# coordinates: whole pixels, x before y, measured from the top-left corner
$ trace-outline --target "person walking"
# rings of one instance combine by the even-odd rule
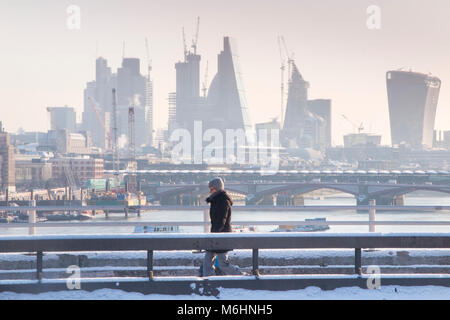
[[[215,178],[209,182],[210,195],[205,201],[210,204],[211,233],[232,232],[231,221],[231,217],[233,201],[226,191],[224,189],[224,181],[220,178]],[[228,259],[228,250],[217,250],[215,251],[206,251],[205,254],[201,272],[202,276],[210,276],[215,274],[236,275],[242,275],[243,273],[239,271],[239,269],[231,264]],[[213,266],[214,260],[216,256],[216,267]]]

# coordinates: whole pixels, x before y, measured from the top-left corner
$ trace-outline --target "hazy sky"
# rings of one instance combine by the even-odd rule
[[[80,119],[83,108],[83,92],[86,82],[94,79],[95,71],[96,45],[98,41],[98,54],[106,58],[114,71],[120,65],[122,56],[122,42],[126,41],[125,56],[142,58],[141,68],[146,71],[145,37],[149,38],[151,58],[153,62],[154,98],[154,122],[156,127],[167,126],[168,93],[175,90],[175,74],[174,63],[183,58],[181,28],[185,27],[188,43],[192,39],[195,29],[196,17],[201,16],[198,51],[202,56],[202,80],[207,59],[209,63],[209,82],[217,71],[217,55],[222,48],[222,36],[235,37],[238,46],[252,124],[269,120],[280,114],[280,64],[277,35],[284,35],[290,51],[294,52],[297,65],[304,78],[310,82],[310,98],[330,98],[333,102],[333,143],[342,145],[342,134],[354,131],[354,127],[340,115],[344,114],[358,124],[363,121],[366,129],[383,135],[382,143],[389,143],[390,137],[385,75],[386,71],[403,67],[425,73],[431,72],[443,81],[436,119],[436,128],[450,131],[450,1],[446,0],[224,0],[89,0],[33,0],[16,0],[0,2],[1,61],[0,66],[0,118],[8,131],[15,131],[20,127],[29,130],[48,130],[49,124],[45,107],[67,105],[75,107]],[[81,7],[81,30],[68,30],[66,9],[70,4]],[[369,16],[366,11],[371,4],[381,7],[381,30],[369,30],[365,24]]]

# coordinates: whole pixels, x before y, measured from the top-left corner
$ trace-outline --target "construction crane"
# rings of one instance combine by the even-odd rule
[[[348,121],[355,129],[357,129],[359,135],[364,129],[363,124],[363,123],[362,121],[358,127],[354,122],[349,119],[343,114],[342,113],[342,117]]]
[[[128,119],[128,147],[129,157],[128,170],[132,172],[128,172],[128,192],[135,194],[136,192],[136,174],[137,166],[136,162],[135,141],[135,110],[133,105],[129,106]]]
[[[196,31],[194,39],[192,41],[192,45],[193,53],[196,54],[197,50],[198,41],[199,31],[200,17],[197,17],[197,20]]]
[[[281,88],[280,86],[281,93],[280,97],[281,95],[280,120],[280,124],[281,126],[283,121],[284,115],[284,80],[285,64],[285,60],[282,53],[281,38],[279,35],[277,39],[278,41],[279,52],[281,65],[280,67],[281,73]]]
[[[182,27],[182,33],[183,43],[184,57],[185,63],[187,59],[188,52],[186,44],[186,40],[184,27]]]
[[[147,59],[148,73],[148,78],[150,78],[150,73],[152,69],[152,63],[150,57],[149,51],[148,40],[149,39],[145,38],[146,54]]]
[[[118,175],[119,165],[118,142],[118,138],[117,119],[117,113],[116,94],[116,90],[114,87],[112,90],[112,100],[113,122],[113,143],[112,147],[113,155],[113,170],[114,174],[117,178]]]
[[[108,145],[106,149],[111,149],[112,142],[112,138],[109,131],[106,127],[104,122],[99,112],[95,106],[93,101],[92,101],[91,97],[88,97],[88,101],[90,102],[90,105],[93,110],[95,113],[98,120],[105,132],[107,136],[108,141]]]
[[[204,82],[203,80],[202,86],[203,96],[206,97],[207,89],[208,73],[208,66],[209,62],[207,60],[205,71]]]
[[[150,58],[149,47],[147,38],[145,38],[145,42],[147,61],[147,75],[145,91],[146,104],[145,109],[145,120],[146,126],[148,126],[150,130],[146,130],[147,132],[146,143],[151,146],[153,143],[153,101],[152,103],[153,95],[153,85],[151,79],[152,62]]]
[[[290,54],[286,44],[286,42],[283,36],[280,37],[284,47],[287,60],[288,64],[288,76],[289,82],[291,81],[290,76],[291,78],[291,71],[293,62],[294,64],[293,54]]]

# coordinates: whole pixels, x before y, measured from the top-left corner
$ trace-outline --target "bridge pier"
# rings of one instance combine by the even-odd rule
[[[301,194],[296,194],[298,195],[292,194],[278,194],[277,197],[277,206],[303,206],[304,204],[304,196]]]
[[[286,194],[279,194],[277,195],[276,204],[278,206],[291,206],[291,196]]]
[[[404,201],[405,197],[404,195],[398,195],[386,194],[373,196],[365,194],[360,194],[356,197],[357,203],[357,205],[369,205],[369,201],[371,200],[375,200],[378,206],[379,205],[404,205]]]
[[[250,198],[251,199],[246,198],[246,205],[261,205],[272,206],[276,206],[276,202],[277,200],[275,195],[266,195],[262,197],[258,197]]]
[[[405,205],[404,204],[405,199],[405,195],[396,195],[394,198],[394,205],[401,206]]]
[[[168,196],[162,196],[160,199],[160,204],[163,205],[181,205],[182,201],[182,197],[179,195],[170,195]]]

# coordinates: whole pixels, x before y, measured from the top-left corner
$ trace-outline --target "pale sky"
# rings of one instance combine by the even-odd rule
[[[238,46],[252,124],[269,120],[280,114],[280,63],[277,35],[283,35],[290,51],[294,52],[297,65],[304,78],[310,82],[310,98],[332,98],[333,118],[333,144],[342,144],[342,135],[356,130],[342,117],[343,113],[356,124],[363,122],[366,130],[383,135],[383,143],[388,144],[390,140],[388,109],[385,76],[387,70],[405,67],[414,71],[433,74],[443,80],[436,119],[436,129],[450,131],[450,2],[446,0],[273,0],[145,0],[17,0],[0,2],[1,61],[0,66],[0,119],[7,130],[13,132],[22,127],[26,130],[48,130],[49,124],[45,107],[67,105],[75,108],[81,117],[83,106],[83,90],[87,82],[94,79],[97,42],[99,55],[105,57],[114,71],[120,65],[122,56],[122,42],[126,42],[125,56],[142,58],[141,70],[146,70],[145,37],[149,39],[151,59],[153,63],[154,97],[154,124],[157,128],[167,126],[168,93],[175,90],[175,63],[183,58],[181,28],[185,26],[187,42],[190,43],[195,31],[196,17],[201,16],[198,51],[202,55],[201,76],[203,81],[206,61],[209,61],[208,81],[212,79],[217,69],[217,55],[222,48],[222,36],[234,36]],[[81,30],[68,30],[66,9],[71,4],[81,8]],[[369,16],[366,11],[371,4],[381,7],[381,30],[369,30],[365,24]]]

